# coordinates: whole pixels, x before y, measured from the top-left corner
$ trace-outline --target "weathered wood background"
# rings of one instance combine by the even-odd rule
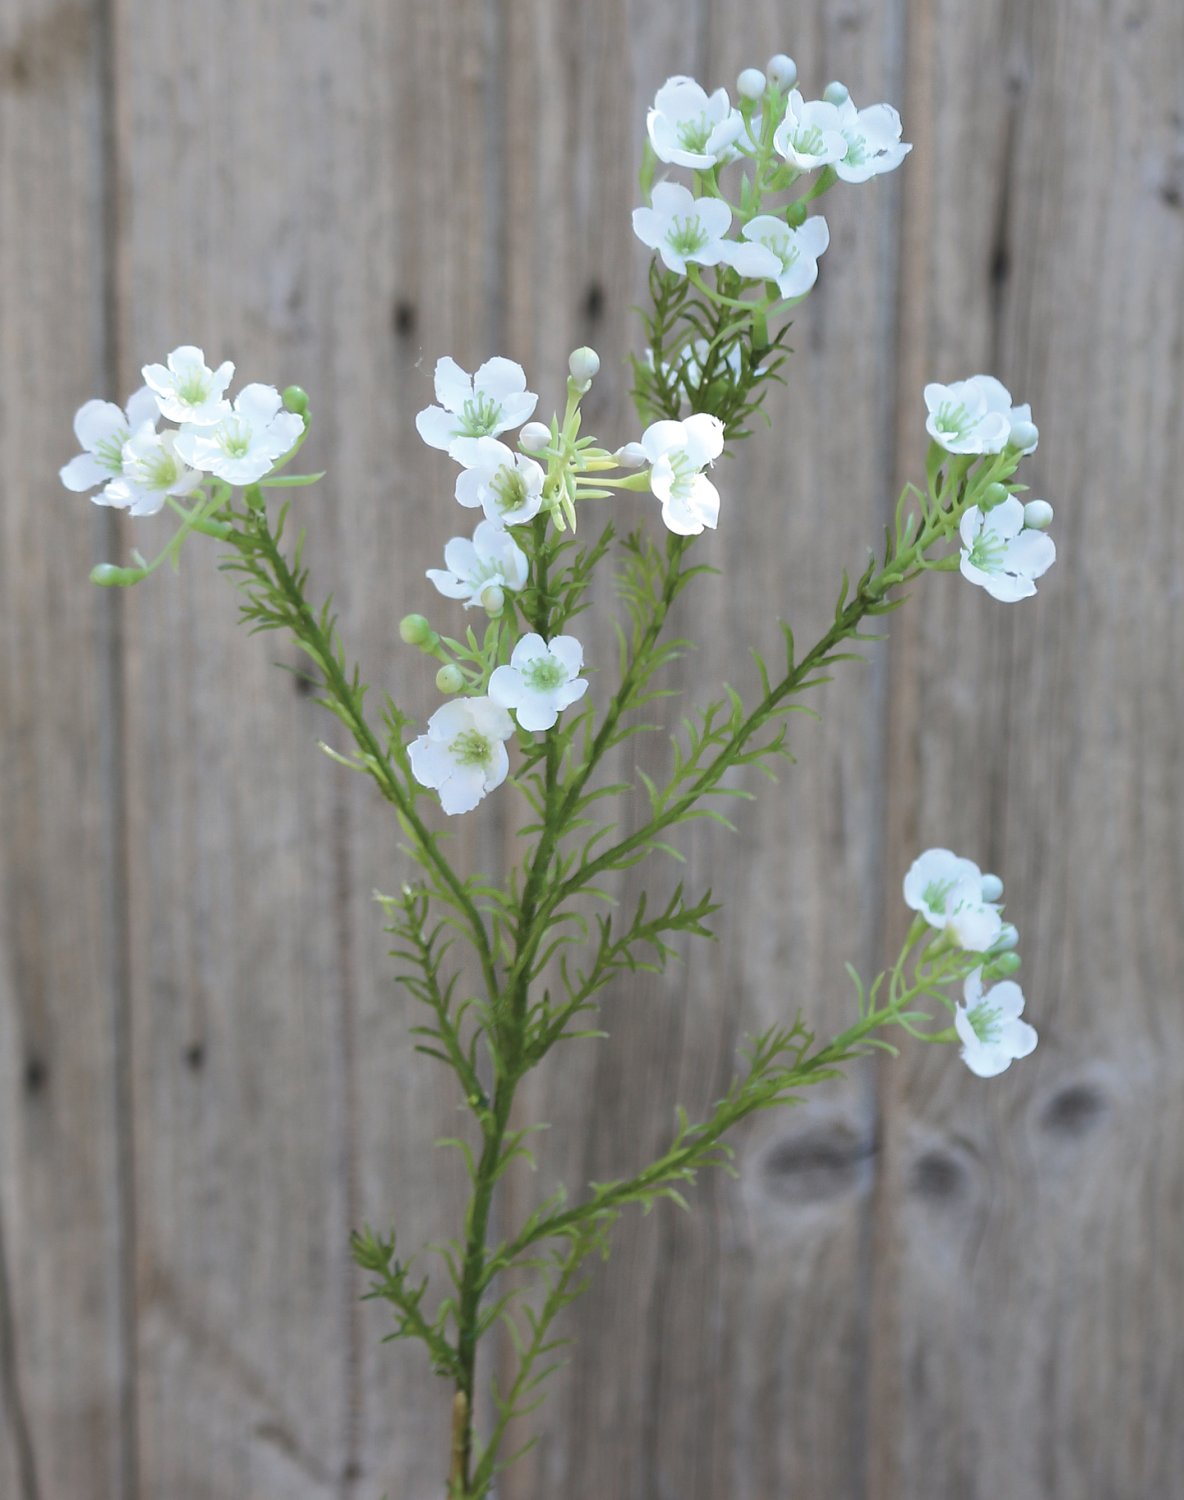
[[[75,408],[90,395],[126,396],[142,363],[187,340],[237,360],[241,377],[307,385],[317,419],[310,460],[332,479],[298,498],[319,586],[336,589],[347,639],[376,683],[428,708],[428,674],[395,636],[399,614],[430,602],[422,574],[453,525],[450,466],[413,435],[436,355],[518,357],[554,403],[569,348],[588,340],[605,357],[589,420],[618,441],[632,434],[625,369],[644,263],[629,230],[646,102],[671,72],[730,85],[739,67],[789,49],[813,91],[841,76],[861,102],[897,101],[915,150],[899,174],[826,200],[834,243],[794,330],[790,388],[769,403],[775,423],[723,472],[724,524],[704,546],[722,569],[685,615],[705,645],[681,670],[687,692],[705,693],[785,616],[810,640],[846,563],[859,566],[898,487],[923,461],[923,382],[991,369],[1034,406],[1043,442],[1025,471],[1054,504],[1060,561],[1034,601],[1005,609],[954,577],[929,578],[865,669],[849,668],[796,733],[799,767],[743,816],[742,839],[703,829],[687,844],[694,872],[731,898],[721,938],[681,972],[610,995],[607,1040],[554,1057],[529,1102],[556,1120],[536,1178],[515,1179],[513,1198],[622,1171],[667,1137],[676,1100],[699,1108],[720,1089],[744,1031],[797,1008],[834,1029],[851,1011],[842,960],[873,969],[903,928],[899,876],[921,846],[947,842],[1003,873],[1022,934],[1038,1054],[988,1086],[939,1049],[870,1067],[743,1139],[737,1179],[703,1181],[694,1212],[631,1220],[572,1322],[579,1353],[543,1412],[544,1440],[502,1493],[643,1500],[1167,1500],[1184,1495],[1183,741],[1184,10],[1176,0],[597,0],[203,0],[0,0],[0,588],[0,1495],[6,1500],[423,1500],[440,1495],[448,1398],[411,1346],[383,1347],[384,1311],[360,1304],[345,1229],[396,1217],[408,1245],[455,1231],[455,1167],[428,1143],[456,1127],[448,1083],[413,1055],[371,893],[402,878],[395,833],[369,789],[315,749],[331,726],[271,664],[287,648],[243,635],[211,545],[190,545],[181,571],[120,597],[90,588],[86,571],[144,537],[57,486]],[[499,861],[512,838],[502,798],[463,826],[465,857]]]

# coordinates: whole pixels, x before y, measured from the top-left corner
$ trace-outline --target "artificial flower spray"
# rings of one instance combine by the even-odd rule
[[[421,727],[390,697],[375,716],[329,606],[314,600],[284,492],[321,478],[289,472],[312,421],[306,394],[254,382],[227,399],[235,369],[185,345],[151,365],[125,408],[90,400],[74,421],[81,452],[61,470],[66,487],[139,517],[170,510],[179,523],[157,557],[95,567],[95,583],[127,586],[147,578],[195,532],[216,540],[251,628],[285,631],[308,658],[321,704],[343,723],[353,749],[332,759],[369,777],[398,825],[409,861],[382,902],[426,1066],[445,1070],[467,1123],[457,1139],[471,1184],[467,1210],[449,1242],[422,1250],[391,1232],[358,1229],[352,1245],[391,1321],[381,1331],[419,1344],[453,1411],[451,1450],[440,1455],[441,1490],[454,1500],[481,1500],[530,1433],[526,1424],[559,1357],[556,1321],[585,1284],[591,1258],[606,1256],[621,1211],[683,1194],[700,1170],[727,1161],[729,1131],[754,1112],[793,1103],[855,1058],[900,1041],[953,1044],[973,1075],[996,1076],[1037,1044],[1016,981],[1018,931],[1002,916],[1002,880],[944,847],[922,852],[904,876],[903,899],[915,915],[899,955],[867,981],[852,971],[852,1022],[838,1037],[818,1038],[799,1014],[747,1040],[729,1088],[701,1120],[681,1112],[665,1153],[620,1181],[552,1188],[519,1223],[492,1212],[506,1167],[528,1154],[533,1123],[513,1113],[521,1082],[555,1048],[596,1034],[597,995],[638,967],[660,965],[725,920],[710,892],[678,888],[666,902],[613,903],[612,877],[676,842],[681,823],[722,813],[744,767],[766,768],[786,756],[786,717],[924,572],[956,572],[1003,602],[1024,599],[1055,558],[1049,505],[1023,497],[1016,473],[1039,439],[1029,411],[988,375],[927,386],[916,402],[931,439],[926,470],[901,493],[883,548],[854,583],[842,578],[831,624],[805,647],[785,625],[777,660],[759,658],[747,697],[730,688],[671,713],[663,672],[681,648],[666,629],[673,604],[712,564],[710,535],[743,500],[728,494],[726,458],[785,366],[787,313],[815,288],[830,240],[819,199],[899,168],[910,149],[889,104],[859,109],[840,83],[806,100],[793,62],[782,54],[739,75],[736,100],[681,76],[661,87],[650,111],[635,235],[652,253],[643,347],[632,363],[638,427],[605,441],[584,433],[581,405],[600,368],[592,349],[571,354],[563,410],[543,418],[520,365],[494,356],[470,374],[446,356],[435,367],[435,401],[415,419],[420,438],[440,452],[441,505],[452,487],[463,524],[391,636],[436,660],[440,704]],[[452,817],[478,817],[486,797],[507,798],[525,856],[513,869],[474,872],[454,866],[442,835]],[[589,661],[578,621],[593,592],[615,588],[622,607],[616,654]],[[664,777],[631,772],[630,740],[666,716],[673,741]],[[510,1379],[495,1383],[484,1348],[495,1335],[508,1340]],[[603,812],[624,793],[632,798],[627,828]]]

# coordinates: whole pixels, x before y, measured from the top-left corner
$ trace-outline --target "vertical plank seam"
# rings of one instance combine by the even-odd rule
[[[127,746],[126,656],[122,593],[117,590],[103,590],[98,601],[100,670],[99,735],[100,784],[105,788],[106,895],[109,942],[116,1161],[117,1266],[119,1395],[119,1488],[124,1500],[139,1500],[138,1321],[136,1273],[137,1223],[132,1052],[129,815],[125,769]],[[118,0],[98,0],[96,11],[98,88],[100,97],[101,255],[100,362],[109,393],[118,396],[121,373],[120,333],[124,303],[119,262],[121,241],[118,34]],[[112,510],[103,516],[108,555],[113,556],[122,536],[117,516]]]
[[[2,1202],[0,1202],[0,1394],[15,1447],[22,1500],[40,1500],[41,1494],[31,1430],[21,1388],[17,1355],[17,1336],[9,1277]]]

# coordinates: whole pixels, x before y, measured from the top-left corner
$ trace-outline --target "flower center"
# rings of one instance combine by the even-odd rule
[[[783,273],[788,271],[799,258],[800,252],[797,246],[787,237],[771,235],[761,237],[760,243],[773,252],[781,261]]]
[[[815,156],[822,154],[824,147],[824,139],[822,129],[816,125],[801,125],[793,133],[791,139],[793,147],[800,155]]]
[[[847,150],[844,160],[846,164],[859,166],[866,162],[868,155],[866,138],[854,132],[842,131],[847,143]]]
[[[667,243],[681,256],[688,258],[706,246],[709,238],[697,215],[691,215],[683,219],[677,216],[674,217],[667,235]]]
[[[566,682],[568,674],[561,663],[550,653],[544,657],[536,658],[527,664],[522,674],[525,681],[531,689],[542,692],[550,692]]]
[[[233,458],[241,458],[249,454],[251,443],[251,428],[239,418],[226,422],[219,435],[219,445],[227,456]]]
[[[204,371],[193,369],[185,373],[176,383],[176,392],[178,399],[186,405],[197,406],[202,404],[210,395],[210,382]]]
[[[997,573],[1003,569],[1007,543],[996,534],[983,529],[978,535],[969,549],[968,560],[971,565],[986,573]]]
[[[491,483],[498,507],[503,512],[515,511],[524,505],[528,497],[527,485],[524,477],[518,469],[504,464],[497,472]]]
[[[475,396],[465,401],[460,416],[460,427],[457,435],[475,437],[491,435],[496,431],[502,414],[502,406],[485,394],[478,392]]]
[[[1000,1020],[1002,1013],[1000,1009],[991,1005],[985,998],[967,1012],[970,1024],[980,1042],[990,1045],[998,1043],[1003,1035]]]
[[[712,126],[705,114],[681,120],[677,127],[677,135],[682,148],[696,153],[703,154],[711,134]]]
[[[490,740],[474,728],[462,732],[455,737],[450,746],[450,752],[454,760],[461,766],[483,766],[489,763],[492,753],[492,745]]]
[[[183,469],[175,454],[162,445],[145,454],[138,456],[131,465],[134,479],[141,487],[153,490],[166,490],[180,479]]]
[[[94,456],[103,468],[116,475],[122,474],[123,468],[123,446],[131,434],[125,429],[120,429],[101,441],[93,451]]]
[[[939,881],[931,881],[924,889],[922,893],[922,901],[935,915],[946,915],[946,900],[956,884],[953,880],[943,882]]]
[[[965,403],[946,401],[940,404],[936,416],[936,424],[944,436],[961,440],[968,435],[974,424],[970,413]]]
[[[689,497],[693,489],[694,481],[700,470],[690,457],[685,448],[666,454],[672,473],[671,493],[674,497],[681,500]]]

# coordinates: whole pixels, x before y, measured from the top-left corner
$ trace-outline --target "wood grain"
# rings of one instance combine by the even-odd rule
[[[450,1079],[416,1056],[372,891],[397,889],[408,867],[376,794],[316,750],[337,728],[305,696],[284,642],[243,636],[212,543],[119,600],[85,585],[91,563],[157,544],[152,522],[122,525],[57,489],[74,407],[93,394],[126,397],[143,362],[186,340],[238,361],[240,377],[306,385],[316,421],[306,458],[330,480],[294,498],[317,588],[332,591],[363,675],[425,717],[437,703],[430,666],[396,636],[404,611],[456,619],[422,577],[455,527],[451,464],[413,435],[437,356],[520,358],[549,412],[576,344],[602,354],[587,424],[613,442],[635,436],[627,366],[645,265],[629,234],[645,107],[669,73],[721,84],[778,49],[798,57],[808,93],[841,76],[859,101],[898,100],[915,150],[899,174],[825,199],[832,240],[817,290],[795,315],[788,389],[770,396],[771,426],[717,470],[725,515],[703,550],[722,571],[684,600],[678,625],[703,643],[670,674],[689,707],[726,679],[749,686],[748,645],[775,649],[774,615],[811,640],[924,452],[922,384],[989,368],[1033,405],[1043,438],[1027,472],[1054,505],[1060,561],[1034,600],[1006,610],[949,575],[926,579],[865,668],[847,668],[793,732],[799,764],[739,811],[740,837],[696,825],[682,867],[646,872],[725,893],[719,943],[689,949],[685,966],[608,993],[603,1039],[556,1053],[522,1098],[521,1119],[552,1118],[535,1173],[510,1174],[500,1226],[552,1189],[625,1172],[668,1139],[677,1101],[702,1111],[724,1087],[745,1034],[799,1009],[823,1031],[851,1016],[843,959],[874,970],[903,928],[899,876],[921,846],[948,842],[1002,873],[1021,932],[1037,1056],[989,1087],[937,1050],[858,1073],[738,1140],[737,1177],[702,1180],[693,1208],[624,1221],[613,1259],[568,1321],[574,1356],[540,1415],[543,1442],[502,1484],[503,1500],[558,1494],[689,1500],[978,1500],[1170,1500],[1184,1464],[1182,941],[1180,392],[1184,383],[1184,17],[1173,0],[847,0],[809,5],[468,0],[274,0],[196,7],[0,0],[0,444],[7,484],[0,545],[0,1495],[25,1500],[436,1499],[442,1488],[449,1393],[361,1293],[345,1237],[354,1224],[394,1225],[407,1248],[458,1230],[459,1164],[430,1143],[463,1127]],[[516,853],[516,816],[503,796],[452,828],[458,861],[492,867]],[[592,663],[611,651],[608,588],[580,630]],[[653,774],[669,753],[657,735],[629,750]],[[639,497],[627,521],[657,521]]]

